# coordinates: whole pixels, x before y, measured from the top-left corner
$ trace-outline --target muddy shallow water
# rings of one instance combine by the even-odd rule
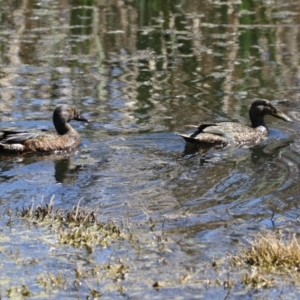
[[[5,295],[8,288],[26,285],[32,293],[30,297],[74,297],[83,298],[92,293],[90,286],[101,291],[102,297],[139,298],[198,298],[199,294],[208,297],[224,298],[229,292],[221,285],[209,285],[219,277],[222,283],[231,274],[228,269],[210,270],[212,259],[223,259],[224,254],[238,252],[237,246],[262,229],[280,229],[298,233],[299,170],[300,154],[299,136],[300,116],[298,60],[299,46],[299,6],[297,1],[232,1],[228,2],[206,1],[72,1],[1,1],[0,32],[1,55],[0,60],[0,127],[39,128],[52,129],[52,111],[59,104],[74,105],[93,121],[88,124],[71,123],[81,134],[83,144],[74,152],[56,155],[0,155],[0,204],[3,247],[1,251],[2,259],[1,295]],[[140,240],[141,247],[124,244],[97,248],[92,255],[76,248],[61,249],[48,231],[40,228],[31,230],[20,221],[9,227],[7,209],[13,211],[41,201],[48,202],[53,196],[57,208],[70,209],[78,204],[99,211],[103,221],[112,220],[126,224]],[[270,128],[270,137],[260,145],[247,149],[230,147],[223,150],[212,150],[204,158],[193,148],[186,147],[185,142],[174,132],[188,132],[184,125],[207,121],[237,121],[249,125],[248,110],[254,98],[266,98],[295,120],[292,124],[268,117],[266,121]],[[86,275],[87,284],[82,287],[66,284],[50,292],[35,285],[40,274],[62,274],[66,281],[74,279],[74,267],[82,264],[81,257],[86,255],[95,266],[106,261],[124,262],[128,267],[128,276],[116,285],[110,276],[96,282]],[[269,297],[279,296],[282,291],[292,298],[297,288],[291,285],[278,283],[273,289],[258,292]],[[254,298],[253,291],[242,289],[238,279],[234,279],[231,295],[247,295]],[[46,263],[30,268],[24,262],[33,257]],[[165,287],[155,289],[155,282],[163,282]],[[62,257],[62,253],[69,253],[68,259]],[[73,251],[78,257],[71,259]],[[16,262],[16,252],[21,258]]]

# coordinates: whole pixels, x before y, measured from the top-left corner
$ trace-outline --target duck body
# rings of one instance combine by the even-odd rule
[[[232,122],[222,122],[218,123],[201,123],[197,126],[194,126],[198,129],[195,132],[189,135],[179,134],[188,142],[199,144],[203,143],[212,144],[217,146],[224,147],[230,144],[236,144],[240,145],[251,144],[256,144],[268,136],[268,132],[265,127],[261,126],[254,128],[248,127],[244,125],[238,123]]]
[[[264,121],[264,115],[270,115],[288,122],[293,122],[290,118],[277,109],[267,100],[260,99],[253,102],[249,111],[249,115],[252,125],[251,127],[241,124],[233,122],[207,123],[200,123],[198,126],[188,125],[188,127],[196,128],[195,132],[191,134],[178,134],[190,143],[199,144],[209,144],[218,147],[224,147],[230,144],[243,145],[254,145],[259,143],[268,136],[268,129]]]
[[[53,117],[53,122],[57,132],[49,132],[45,130],[35,131],[9,130],[11,129],[0,130],[0,152],[22,153],[25,152],[52,152],[69,151],[79,146],[81,141],[79,133],[68,123],[73,120],[88,122],[88,120],[80,116],[79,112],[73,108],[66,105],[61,105],[54,110]]]

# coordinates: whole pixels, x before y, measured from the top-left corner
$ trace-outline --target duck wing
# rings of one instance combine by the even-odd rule
[[[43,134],[43,132],[48,131],[45,129],[43,129],[39,131],[28,131],[22,130],[6,129],[2,129],[4,130],[0,130],[0,143],[5,144],[21,144],[26,141],[26,140],[35,138]]]
[[[197,144],[204,144],[219,145],[223,146],[228,145],[229,141],[226,136],[227,136],[227,133],[223,131],[222,130],[218,125],[218,123],[201,123],[197,126],[193,125],[188,125],[185,127],[196,128],[195,132],[191,134],[177,134],[179,135],[183,138],[184,138],[186,142]]]
[[[260,126],[256,128],[253,128],[246,125],[233,122],[223,122],[221,123],[216,123],[216,125],[208,127],[203,130],[204,133],[208,133],[216,135],[219,135],[228,140],[229,143],[242,144],[240,145],[251,144],[255,144],[260,142],[264,138],[268,135],[268,131],[264,126]]]
[[[244,144],[253,143],[257,143],[262,137],[264,133],[252,128],[245,125],[233,122],[223,122],[219,123],[202,123],[196,126],[188,125],[188,127],[192,127],[198,129],[193,133],[189,135],[180,134],[187,142],[200,144],[201,143],[205,143],[225,146],[231,143]]]

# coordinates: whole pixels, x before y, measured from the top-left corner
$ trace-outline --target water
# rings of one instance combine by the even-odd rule
[[[236,245],[262,229],[282,229],[298,233],[299,129],[299,76],[298,72],[299,6],[297,1],[237,1],[229,2],[207,1],[86,1],[0,1],[1,8],[0,23],[0,115],[1,127],[36,128],[52,129],[52,112],[58,104],[74,105],[93,121],[88,124],[71,123],[81,133],[82,145],[72,153],[57,155],[0,155],[0,206],[3,211],[27,206],[32,201],[49,201],[54,194],[55,206],[69,210],[79,202],[83,207],[100,208],[102,221],[111,220],[129,222],[141,237],[142,250],[123,245],[118,249],[98,249],[94,257],[97,262],[109,260],[112,254],[130,265],[129,278],[120,283],[126,292],[117,292],[108,278],[100,288],[104,297],[155,298],[195,298],[199,295],[225,297],[226,292],[217,285],[206,287],[205,279],[219,277],[222,281],[228,272],[234,276],[234,271],[204,271],[214,258],[223,259],[224,253],[237,253]],[[183,140],[174,132],[188,132],[185,124],[196,124],[201,121],[237,121],[249,125],[248,108],[255,97],[268,99],[293,119],[293,124],[268,117],[266,121],[271,129],[269,139],[262,144],[251,149],[238,149],[212,150],[204,158],[193,149],[187,149]],[[43,242],[34,245],[40,231],[24,232],[29,238],[18,246],[25,257],[33,255],[29,249],[35,248],[34,254],[46,261],[47,266],[40,267],[43,272],[64,271],[80,263],[75,260],[60,268],[61,259],[48,253],[49,247]],[[85,297],[89,290],[86,286],[73,293],[72,287],[58,289],[51,297]],[[22,271],[14,272],[2,279],[2,295],[9,286],[21,286]],[[20,237],[6,228],[5,217],[1,225],[10,237],[1,259],[9,261],[6,253]],[[37,270],[26,283],[36,297],[43,297],[33,283],[39,275]],[[243,290],[236,279],[232,293],[251,294]],[[165,287],[157,292],[151,285],[156,281],[163,282]],[[279,295],[282,287],[268,290],[269,297]],[[3,263],[2,270],[15,269],[8,263]],[[289,286],[286,291],[292,296],[296,288]],[[191,279],[184,281],[186,274],[193,275]],[[161,243],[169,250],[161,250]]]

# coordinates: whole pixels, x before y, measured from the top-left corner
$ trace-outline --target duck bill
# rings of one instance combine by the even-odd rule
[[[293,120],[288,117],[288,116],[281,112],[282,111],[277,110],[277,111],[271,113],[271,115],[275,117],[283,120],[287,122],[293,122]]]
[[[83,117],[80,115],[77,117],[73,119],[77,121],[85,122],[89,123],[91,121],[87,119],[88,118]]]

